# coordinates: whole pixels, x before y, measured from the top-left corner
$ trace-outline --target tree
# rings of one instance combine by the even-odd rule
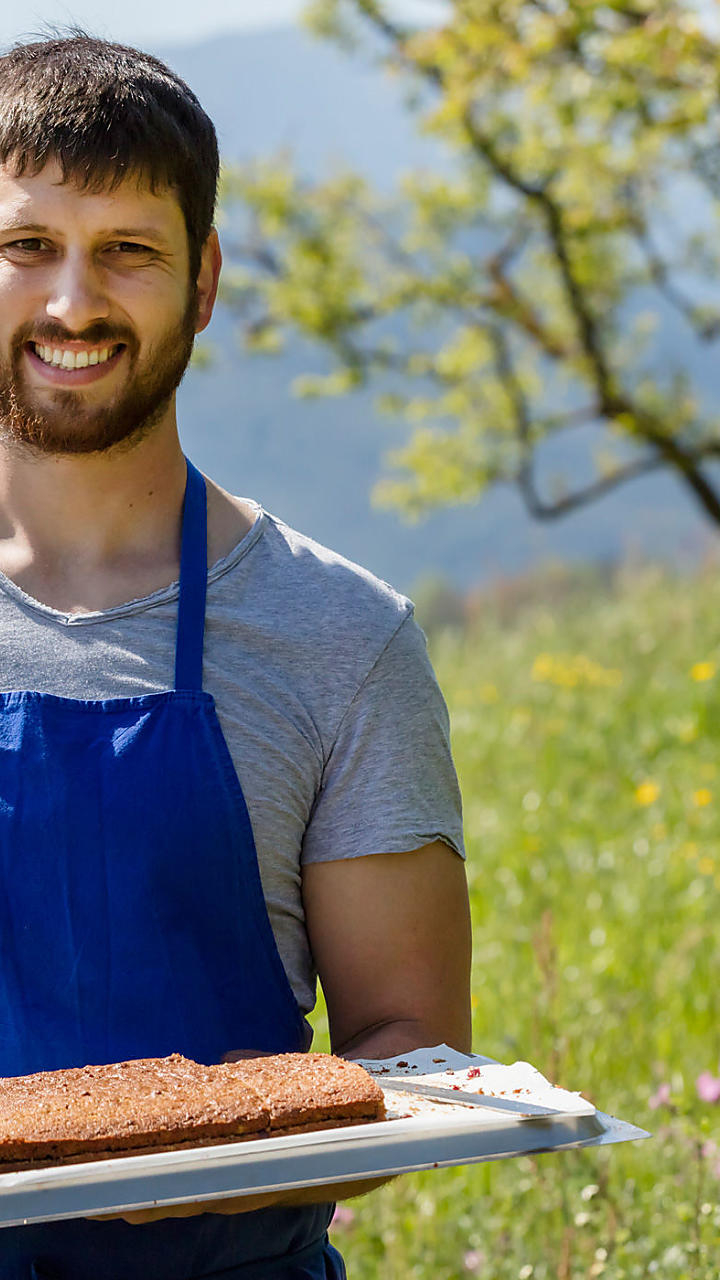
[[[284,161],[268,161],[228,176],[224,202],[243,208],[245,220],[228,296],[244,317],[246,340],[257,350],[275,350],[291,332],[313,338],[333,354],[332,373],[298,381],[300,394],[341,395],[366,384],[381,385],[381,409],[404,417],[411,427],[408,444],[392,458],[397,473],[382,485],[383,498],[415,512],[477,497],[494,484],[516,485],[532,515],[550,520],[605,494],[633,478],[665,467],[681,478],[709,519],[720,525],[720,488],[710,463],[720,457],[720,428],[687,372],[653,362],[652,316],[677,312],[697,343],[710,344],[720,337],[720,111],[719,98],[720,46],[686,0],[449,0],[447,22],[431,29],[407,29],[391,19],[380,0],[315,0],[307,16],[314,30],[353,49],[369,32],[389,70],[406,77],[419,126],[447,149],[448,163],[442,171],[408,174],[393,200],[383,199],[352,173],[309,184]],[[538,456],[549,443],[585,429],[601,440],[589,479],[550,491],[538,476]]]

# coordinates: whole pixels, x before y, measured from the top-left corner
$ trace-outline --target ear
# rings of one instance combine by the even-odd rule
[[[201,264],[197,279],[197,316],[195,326],[196,333],[202,332],[210,322],[216,299],[222,262],[222,256],[217,231],[213,227],[202,249]]]

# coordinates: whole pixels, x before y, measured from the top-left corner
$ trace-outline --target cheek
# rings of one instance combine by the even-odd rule
[[[14,265],[0,259],[0,330],[3,334],[14,333],[31,328],[36,322],[46,320],[46,307],[51,285],[48,273],[38,268],[30,272],[19,272]]]
[[[123,314],[141,339],[146,338],[151,341],[154,334],[161,334],[174,327],[181,319],[185,310],[187,298],[184,289],[175,281],[155,280],[137,286],[121,285],[112,293],[119,314]]]
[[[38,317],[43,315],[42,296],[36,288],[30,290],[27,286],[27,282],[19,280],[17,274],[5,263],[0,262],[0,360],[3,364],[7,361],[9,349],[19,337],[24,342],[24,336]]]
[[[31,309],[36,305],[41,292],[38,281],[29,282],[20,277],[17,272],[10,264],[0,261],[0,297],[5,305],[11,301],[14,306],[22,306],[24,310]]]

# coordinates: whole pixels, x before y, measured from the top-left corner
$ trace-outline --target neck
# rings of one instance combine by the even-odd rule
[[[72,598],[71,609],[96,608],[128,598],[127,591],[141,592],[171,579],[179,561],[181,514],[186,474],[185,464],[174,420],[159,425],[134,447],[113,449],[104,454],[51,456],[32,455],[6,442],[0,443],[0,568],[31,594],[51,605]]]

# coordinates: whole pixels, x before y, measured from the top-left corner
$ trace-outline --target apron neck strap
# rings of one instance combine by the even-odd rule
[[[183,511],[179,599],[176,645],[175,690],[201,690],[207,577],[207,505],[205,480],[200,473],[187,458],[187,477]]]

